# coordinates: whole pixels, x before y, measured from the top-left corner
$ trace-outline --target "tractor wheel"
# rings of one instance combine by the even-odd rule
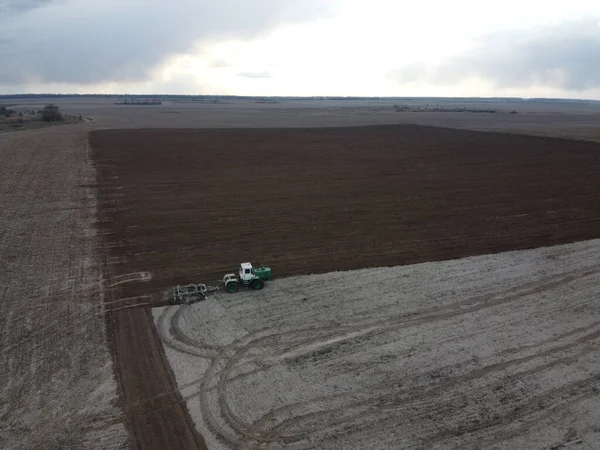
[[[231,282],[227,284],[226,288],[229,293],[234,293],[238,291],[238,283],[236,282]]]
[[[257,290],[263,289],[264,283],[261,279],[254,279],[251,283],[250,285],[252,289]]]

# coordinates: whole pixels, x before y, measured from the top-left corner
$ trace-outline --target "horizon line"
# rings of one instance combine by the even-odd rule
[[[425,99],[442,100],[498,100],[524,102],[539,101],[594,102],[600,102],[598,99],[584,98],[556,97],[517,97],[495,96],[362,96],[318,95],[307,96],[291,95],[241,95],[219,94],[171,94],[161,93],[149,94],[127,93],[120,94],[116,93],[107,94],[93,93],[78,94],[78,93],[43,93],[26,93],[0,94],[0,99],[37,98],[44,98],[49,97],[58,98],[81,97],[116,97],[120,98],[124,97],[161,98],[201,98],[216,99],[220,98],[235,99],[267,99],[310,100],[421,100]]]

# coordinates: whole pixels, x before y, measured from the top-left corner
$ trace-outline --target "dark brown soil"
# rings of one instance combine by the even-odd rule
[[[172,284],[198,282],[213,284],[242,261],[263,262],[271,266],[276,277],[378,266],[391,266],[565,243],[600,236],[600,145],[594,143],[415,126],[376,126],[372,127],[322,129],[186,130],[107,130],[91,132],[90,139],[97,168],[100,197],[100,227],[108,252],[107,270],[112,276],[139,271],[152,272],[152,282],[124,285],[114,294],[123,297],[151,293],[155,305],[163,303]],[[153,448],[177,448],[198,441],[175,394],[160,401],[172,401],[173,412],[157,410],[153,402],[139,403],[174,387],[148,312],[135,308],[114,316],[112,337],[127,412],[131,410],[133,434],[145,437]]]
[[[107,314],[108,330],[111,350],[115,361],[116,374],[119,384],[127,425],[132,436],[132,447],[139,450],[152,449],[206,449],[205,442],[196,430],[183,401],[176,388],[177,385],[155,328],[150,309],[146,308],[131,308]]]

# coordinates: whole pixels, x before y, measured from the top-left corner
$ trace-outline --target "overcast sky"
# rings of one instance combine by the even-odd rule
[[[600,1],[506,0],[494,3],[477,0],[367,0],[53,0],[0,0],[0,93],[43,92],[76,93],[144,93],[274,95],[439,96],[496,96],[600,98]]]

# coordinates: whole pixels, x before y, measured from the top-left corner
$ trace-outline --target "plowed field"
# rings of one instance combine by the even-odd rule
[[[345,129],[251,130],[99,130],[90,134],[104,200],[101,206],[104,232],[110,243],[115,273],[152,272],[152,281],[143,285],[145,290],[158,295],[176,282],[214,282],[242,261],[266,261],[282,276],[414,263],[542,246],[597,237],[600,224],[600,146],[592,143],[412,126],[382,126]],[[128,284],[126,295],[135,296],[140,285]]]
[[[104,130],[90,133],[99,187],[99,229],[108,252],[104,270],[113,278],[126,274],[150,272],[151,281],[124,284],[113,294],[120,299],[132,297],[127,306],[164,305],[169,287],[179,282],[213,282],[243,260],[267,262],[279,276],[397,265],[507,251],[593,238],[600,235],[600,146],[591,143],[412,126],[379,126],[338,129],[220,130]],[[189,420],[173,403],[182,400],[172,392],[172,379],[149,316],[134,309],[115,313],[110,331],[125,402],[125,408],[138,431],[155,430],[144,442],[168,445],[173,423]],[[203,445],[197,436],[187,432],[170,445]]]

